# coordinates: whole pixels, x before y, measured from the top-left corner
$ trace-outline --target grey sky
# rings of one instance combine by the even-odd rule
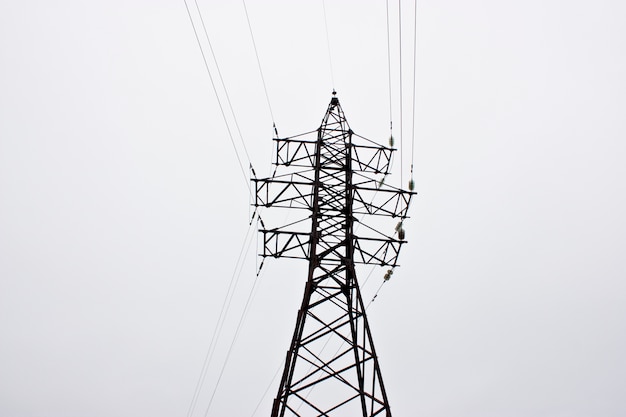
[[[419,1],[415,173],[416,191],[399,268],[368,310],[393,415],[438,417],[621,416],[626,415],[626,289],[624,255],[626,244],[626,121],[626,2],[545,1]],[[213,329],[248,228],[248,194],[182,1],[0,2],[0,415],[14,417],[185,416]],[[332,91],[321,2],[247,1],[277,127],[283,136],[314,130],[319,125]],[[284,357],[304,284],[306,265],[301,262],[268,261],[259,279],[252,304],[208,416],[250,416]],[[384,144],[390,131],[385,2],[326,1],[335,86],[352,129]],[[199,1],[251,160],[259,176],[269,174],[272,126],[241,2]],[[256,273],[253,241],[195,415],[203,415]],[[404,183],[411,157],[412,2],[403,2]],[[399,139],[397,23],[392,22],[394,134]],[[383,270],[374,272],[363,290],[369,300],[382,281]],[[256,415],[267,415],[279,381],[273,382]],[[399,163],[390,182],[399,184]]]

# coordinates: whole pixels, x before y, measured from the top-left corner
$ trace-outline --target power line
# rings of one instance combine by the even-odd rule
[[[232,275],[226,295],[222,304],[221,310],[202,367],[187,414],[190,417],[194,412],[210,365],[235,293],[236,288],[242,273],[243,261],[247,256],[252,241],[249,237],[252,223],[249,226]],[[208,75],[230,138],[239,165],[250,193],[251,189],[243,167],[243,164],[233,137],[232,132],[212,75],[203,46],[198,35],[198,31],[186,0],[183,1]],[[198,2],[194,0],[195,5],[201,24],[223,90],[246,156],[251,167],[251,160],[226,87]],[[232,341],[205,414],[209,412],[211,405],[230,355],[238,336],[252,297],[258,278],[258,274],[243,311],[234,337]],[[276,130],[273,113],[254,38],[246,6],[244,0],[244,8],[249,27],[268,106],[276,134]],[[244,255],[244,248],[248,248]]]
[[[416,97],[416,63],[417,41],[417,0],[414,0],[414,18],[413,55],[413,72],[412,113],[412,128],[411,151],[411,163],[410,170],[411,176],[410,180],[413,181],[413,171],[415,150],[415,125],[416,111],[415,107]]]
[[[233,272],[225,298],[207,351],[199,378],[197,382],[187,415],[191,416],[195,409],[202,386],[206,377],[206,374],[214,353],[216,345],[232,300],[233,295],[241,273],[241,270],[239,266],[242,261],[242,255],[250,232],[251,226],[249,226],[247,233]],[[199,37],[197,29],[188,5],[187,0],[184,0],[185,7],[197,42],[199,47],[204,64],[220,109],[232,145],[249,193],[251,189],[238,151],[219,95],[212,75],[209,67],[205,52]],[[214,53],[198,3],[194,0],[202,25],[217,71],[228,102],[229,108],[231,112],[249,163],[250,159],[238,124],[236,118],[217,60]],[[239,268],[239,274],[236,273]]]
[[[223,89],[238,133],[245,153],[249,163],[251,164],[251,160],[242,134],[234,111],[232,105],[228,91],[225,84],[220,70],[219,65],[214,52],[202,14],[198,4],[197,0],[194,1],[201,23],[213,60],[215,64],[220,81]]]
[[[239,165],[240,169],[249,192],[251,192],[251,188],[238,151],[234,141],[232,133],[220,98],[212,75],[201,43],[190,11],[188,5],[187,0],[183,0],[192,26],[193,31],[199,47],[206,70],[219,106],[225,125]]]
[[[249,293],[246,301],[232,340],[223,363],[215,386],[211,395],[208,406],[205,411],[204,417],[208,415],[216,393],[218,389],[235,344],[239,336],[243,324],[247,315],[248,310],[254,295],[258,280],[261,274],[257,274]],[[250,245],[247,246],[246,256],[249,250]]]
[[[211,362],[228,313],[229,312],[231,303],[241,275],[243,262],[246,258],[248,251],[246,250],[244,255],[244,250],[249,247],[252,240],[250,237],[250,231],[252,228],[252,224],[250,224],[240,250],[229,284],[212,336],[204,361],[199,378],[196,384],[193,397],[189,407],[187,416],[190,417],[195,410],[200,393],[205,380],[208,369]]]
[[[388,69],[388,78],[389,100],[389,109],[390,131],[390,146],[393,146],[392,131],[392,121],[393,117],[392,108],[392,97],[391,64],[390,39],[389,16],[389,5],[388,0],[386,0],[386,17],[387,39],[387,47]]]
[[[401,0],[398,0],[398,8],[399,50],[399,86],[400,90],[399,95],[400,123],[400,183],[403,184],[403,149],[404,151],[403,142],[403,103],[402,70],[402,21]]]
[[[264,89],[265,94],[270,114],[275,128],[275,121],[266,85],[265,79],[263,73],[255,40],[252,28],[250,21],[248,12],[245,0],[242,0],[247,21],[251,37],[259,70]]]
[[[261,398],[257,404],[251,416],[252,417],[256,414],[263,401],[267,395],[267,394],[273,385],[276,378],[282,369],[284,365],[284,360],[282,360],[277,370],[273,376],[269,384],[267,385],[265,390]]]
[[[330,40],[327,19],[327,15],[326,11],[325,2],[326,1],[322,0],[323,11],[324,15],[324,21],[326,34],[327,46],[329,60],[332,86],[333,91],[335,87],[334,74],[332,62],[332,58],[330,44]]]

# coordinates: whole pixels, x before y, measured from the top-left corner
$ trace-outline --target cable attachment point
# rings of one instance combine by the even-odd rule
[[[393,273],[393,269],[388,269],[384,276],[384,280],[385,282],[390,280],[391,276]]]
[[[405,231],[402,226],[403,226],[403,221],[399,221],[395,227],[395,231],[397,232],[399,241],[400,240],[404,240],[405,236]]]

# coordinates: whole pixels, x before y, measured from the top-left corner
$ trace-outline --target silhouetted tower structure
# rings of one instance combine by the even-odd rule
[[[315,132],[284,139],[275,138],[277,171],[271,178],[254,179],[256,194],[255,206],[294,208],[304,209],[308,214],[305,218],[285,226],[268,229],[262,223],[263,257],[305,258],[308,262],[308,277],[291,344],[288,350],[279,388],[272,407],[271,417],[296,416],[392,416],[355,270],[355,263],[388,266],[387,280],[396,264],[401,245],[405,242],[402,226],[413,193],[384,185],[383,180],[390,167],[393,148],[379,145],[355,134],[348,125],[338,99],[334,93],[320,127]],[[363,223],[366,214],[398,218],[389,227],[391,237]]]

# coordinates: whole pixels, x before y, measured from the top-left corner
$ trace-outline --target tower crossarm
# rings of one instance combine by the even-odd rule
[[[395,149],[381,146],[363,145],[352,144],[352,168],[354,171],[369,172],[377,174],[383,174],[387,175],[389,172],[392,153]]]
[[[276,142],[276,156],[275,165],[313,167],[315,163],[316,140],[308,140],[288,138],[278,138],[273,140]]]
[[[275,229],[268,230],[262,229],[263,241],[263,251],[260,256],[266,257],[300,259],[310,260],[310,233]],[[395,267],[397,263],[401,245],[407,241],[386,237],[376,237],[354,236],[354,264],[366,264]],[[317,255],[320,264],[333,265],[341,264],[344,257],[338,250],[346,245],[342,241],[330,245]]]
[[[413,192],[397,189],[379,188],[375,186],[355,186],[353,188],[353,214],[364,214],[406,218],[408,209]]]
[[[316,139],[311,140],[287,138],[273,139],[276,143],[276,155],[275,164],[279,165],[310,168],[315,166]],[[390,166],[391,158],[392,154],[395,149],[377,145],[363,145],[354,143],[350,145],[352,149],[352,168],[354,171],[367,172],[378,174],[388,174]]]
[[[396,267],[400,250],[402,245],[406,241],[390,238],[385,238],[355,237],[354,246],[354,264],[367,264],[385,266]]]
[[[255,186],[255,199],[254,206],[274,207],[312,209],[313,181],[305,178],[297,179],[273,179],[253,179]]]
[[[254,206],[307,209],[312,211],[313,179],[309,179],[304,175],[296,176],[292,175],[287,178],[283,177],[262,179],[251,179],[255,187],[255,197]],[[352,185],[353,209],[353,214],[364,214],[384,216],[406,218],[409,205],[414,192],[377,185],[376,181],[368,179],[357,185]]]
[[[266,257],[304,259],[309,259],[310,245],[310,233],[278,230],[277,229],[269,230],[261,229],[260,231],[263,235],[263,251],[260,256]]]

